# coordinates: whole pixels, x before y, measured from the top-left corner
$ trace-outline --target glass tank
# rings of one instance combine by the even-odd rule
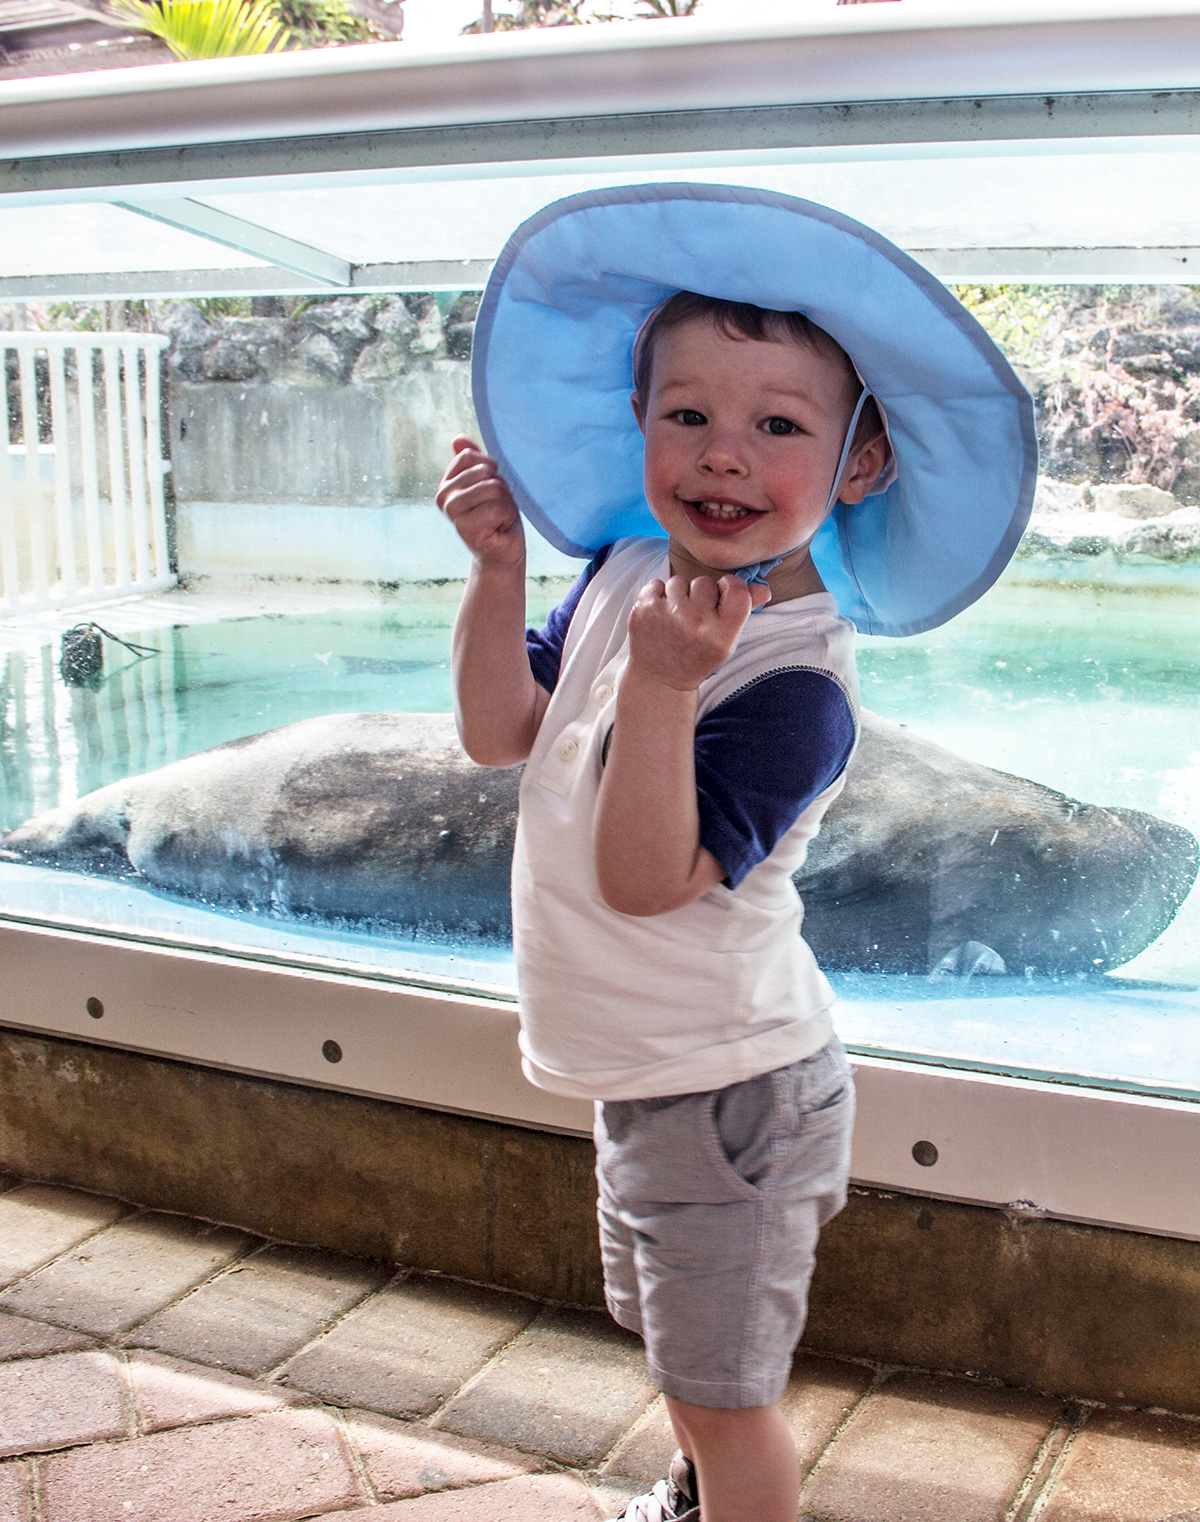
[[[446,278],[447,260],[487,265],[519,219],[571,190],[657,178],[738,181],[805,196],[872,223],[947,280],[1012,359],[1035,398],[1043,463],[1032,521],[1009,570],[975,606],[932,634],[858,644],[866,725],[846,783],[798,878],[809,940],[839,993],[838,1028],[852,1050],[1154,1093],[1200,1097],[1200,896],[1194,889],[1200,821],[1200,287],[1188,284],[1187,250],[1200,247],[1199,155],[1166,141],[1050,154],[1033,143],[997,154],[722,156],[539,173],[530,165],[380,186],[201,198],[359,265],[441,267],[440,278],[349,293],[268,286],[262,262],[108,205],[0,209],[0,240],[13,251],[0,292],[33,269],[73,276],[121,268],[124,284],[0,305],[8,436],[0,483],[0,826],[0,894],[8,916],[313,964],[382,969],[420,982],[514,993],[507,895],[518,773],[475,768],[458,749],[452,716],[448,642],[468,560],[431,500],[454,434],[474,431],[468,368],[479,281]],[[581,567],[531,534],[528,620],[540,624]],[[182,297],[164,290],[170,270],[193,272]]]

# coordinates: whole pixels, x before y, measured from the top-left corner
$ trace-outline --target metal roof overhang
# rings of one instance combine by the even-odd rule
[[[1194,142],[1200,123],[1200,0],[972,0],[903,0],[898,4],[837,7],[832,0],[797,0],[777,7],[762,0],[761,15],[735,27],[702,20],[623,23],[465,38],[437,51],[384,44],[14,81],[0,88],[0,296],[464,287],[480,283],[496,248],[444,248],[407,258],[403,243],[368,256],[352,246],[343,200],[339,226],[310,235],[301,216],[305,195],[353,190],[369,222],[372,190],[388,190],[394,217],[403,186],[477,178],[680,172],[837,161],[849,166],[882,160],[944,163],[962,156],[1150,153],[1169,180],[1173,153],[1185,200],[1200,170]],[[945,279],[1182,280],[1200,260],[1200,231],[1184,221],[1135,239],[1077,240],[1069,228],[990,238],[906,243]],[[155,223],[176,237],[169,267],[63,269],[6,267],[4,248],[21,242],[18,210],[100,202],[108,219],[124,218],[143,255]],[[998,193],[1019,190],[1020,171]]]

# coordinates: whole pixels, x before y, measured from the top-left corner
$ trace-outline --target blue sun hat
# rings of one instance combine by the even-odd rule
[[[885,416],[896,466],[859,505],[837,502],[811,544],[812,558],[841,612],[866,634],[910,635],[938,626],[978,599],[1002,573],[1027,525],[1036,484],[1037,451],[1032,400],[1005,358],[975,319],[931,273],[873,230],[819,204],[760,189],[704,184],[653,184],[581,193],[553,203],[517,228],[496,262],[476,318],[472,389],[483,438],[528,520],[559,550],[585,557],[621,537],[663,533],[645,502],[642,438],[630,405],[634,340],[649,314],[678,289],[781,311],[801,311],[843,346]]]

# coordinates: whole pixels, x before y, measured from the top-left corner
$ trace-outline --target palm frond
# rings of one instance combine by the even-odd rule
[[[283,46],[287,34],[268,0],[144,0],[110,0],[110,10],[123,21],[161,38],[178,58],[189,60],[271,52]]]

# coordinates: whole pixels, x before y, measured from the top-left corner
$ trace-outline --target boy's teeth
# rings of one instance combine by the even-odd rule
[[[729,519],[735,519],[747,516],[749,509],[731,504],[700,501],[696,505],[704,515],[712,518]]]

